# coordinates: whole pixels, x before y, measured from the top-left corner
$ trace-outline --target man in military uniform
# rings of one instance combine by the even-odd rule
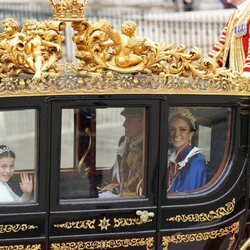
[[[117,155],[116,160],[112,168],[112,179],[111,184],[105,186],[99,193],[99,197],[122,196],[126,197],[137,196],[143,196],[143,170],[144,166],[143,162],[144,158],[144,108],[125,108],[121,113],[122,116],[124,116],[125,120],[123,124],[125,134],[120,139],[118,146]]]
[[[241,73],[244,77],[250,77],[250,21],[250,0],[227,0],[228,3],[236,6],[237,8],[234,12],[230,17],[222,33],[218,42],[214,45],[213,49],[209,52],[208,57],[215,61],[218,67],[225,67],[230,68],[234,71]]]

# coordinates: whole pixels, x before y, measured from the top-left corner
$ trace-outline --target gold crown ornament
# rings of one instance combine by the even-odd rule
[[[66,21],[82,21],[86,19],[85,16],[85,10],[88,3],[88,0],[50,0],[51,3],[53,8],[55,18],[59,20]]]

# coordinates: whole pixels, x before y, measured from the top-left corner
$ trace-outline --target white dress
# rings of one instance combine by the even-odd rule
[[[18,202],[22,202],[21,197],[20,197],[13,192],[13,191],[7,183],[0,181],[0,203],[5,203]]]

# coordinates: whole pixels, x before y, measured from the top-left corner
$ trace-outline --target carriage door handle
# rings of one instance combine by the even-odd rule
[[[151,221],[153,221],[149,219],[152,218],[155,216],[154,212],[149,212],[146,210],[140,211],[142,210],[137,210],[136,213],[137,216],[139,216],[140,220],[142,223],[146,223]]]

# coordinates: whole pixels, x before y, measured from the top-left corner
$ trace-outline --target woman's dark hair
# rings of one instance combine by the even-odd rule
[[[9,157],[14,158],[14,160],[16,156],[15,154],[8,146],[4,145],[0,145],[0,158]]]

